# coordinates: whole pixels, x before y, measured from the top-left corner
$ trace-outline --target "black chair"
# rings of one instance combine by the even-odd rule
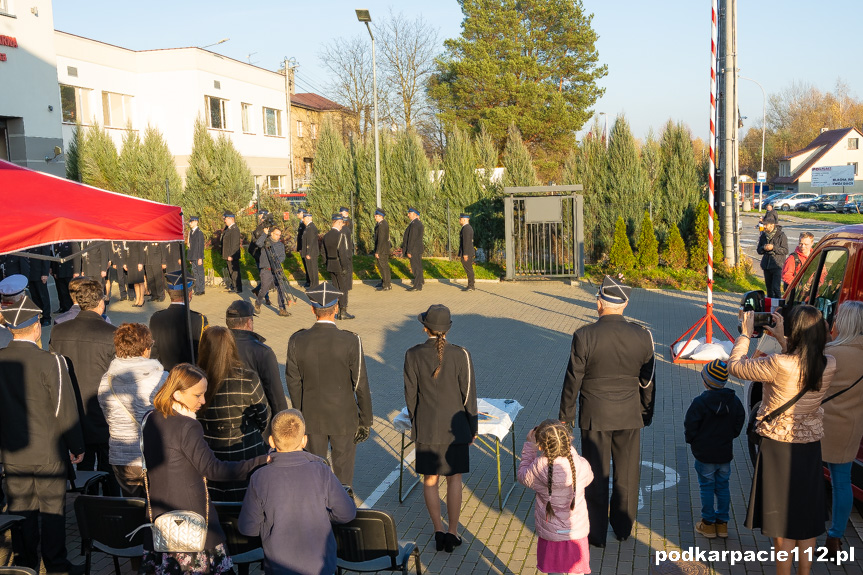
[[[5,566],[0,568],[0,575],[37,575],[37,572],[32,569],[26,567],[16,566]]]
[[[238,567],[238,575],[248,575],[250,564],[258,562],[262,563],[264,559],[264,554],[260,537],[243,535],[239,530],[238,523],[242,502],[213,502],[218,515],[220,524],[226,536],[227,548],[234,564]]]
[[[19,523],[25,518],[17,515],[7,514],[0,514],[0,534],[5,533],[7,530],[20,528]]]
[[[145,530],[139,531],[130,541],[126,536],[144,523],[148,523],[145,499],[81,495],[73,502],[85,556],[85,575],[90,575],[92,551],[98,551],[112,556],[116,575],[121,575],[119,562],[119,558],[140,558],[143,554],[142,544]]]
[[[391,515],[383,511],[368,509],[358,509],[355,520],[345,524],[333,524],[333,531],[337,542],[338,570],[339,575],[345,570],[359,572],[401,571],[406,575],[408,571],[408,561],[412,555],[417,575],[422,575],[419,549],[414,541],[397,541],[395,522]]]
[[[101,482],[106,481],[109,476],[108,472],[100,471],[82,471],[74,470],[75,477],[68,480],[67,493],[75,493],[96,494],[94,490]]]

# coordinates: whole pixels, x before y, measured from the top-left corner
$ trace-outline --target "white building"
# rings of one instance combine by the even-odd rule
[[[833,166],[854,165],[854,192],[863,184],[863,174],[859,169],[863,161],[863,134],[855,127],[832,130],[825,130],[804,148],[782,158],[779,163],[779,175],[771,182],[776,189],[783,188],[797,192],[812,192],[820,194],[853,191],[839,187],[812,187],[812,169]]]

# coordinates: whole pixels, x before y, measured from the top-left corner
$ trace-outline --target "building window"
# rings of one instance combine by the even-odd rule
[[[317,124],[311,123],[310,126],[310,132],[312,140],[317,138]]]
[[[848,149],[851,150],[857,150],[859,142],[858,143],[858,138],[849,138],[848,141]]]
[[[848,165],[853,165],[854,169],[854,175],[857,176],[858,174],[858,163],[856,162],[849,162]]]
[[[206,96],[206,104],[208,112],[208,126],[211,128],[226,130],[227,128],[226,115],[226,108],[227,100],[214,97]]]
[[[67,72],[68,76],[73,77],[78,77],[78,72],[77,67],[67,66]]]
[[[784,162],[780,162],[779,169],[779,177],[786,177],[790,176],[790,162],[786,161],[782,161]]]
[[[60,84],[62,115],[62,121],[65,123],[75,123],[88,124],[91,118],[90,111],[90,94],[91,90],[84,88],[69,86]]]
[[[268,108],[263,108],[263,113],[264,131],[266,135],[273,136],[282,136],[281,123],[281,111],[276,109]]]
[[[242,131],[245,133],[252,133],[250,125],[251,113],[251,109],[252,105],[247,103],[241,103],[242,111]]]
[[[299,137],[303,137],[304,135],[303,126],[303,122],[298,120],[297,123],[297,136]]]
[[[282,175],[272,175],[266,177],[266,183],[268,190],[272,193],[279,194],[284,193],[285,186],[286,176]]]
[[[102,91],[102,98],[104,127],[125,128],[131,124],[132,113],[132,96]]]

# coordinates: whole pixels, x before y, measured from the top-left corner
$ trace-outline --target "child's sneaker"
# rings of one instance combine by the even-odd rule
[[[715,523],[716,535],[721,538],[727,538],[728,536],[727,526],[727,522],[720,522],[718,521]]]
[[[716,538],[717,534],[717,530],[716,525],[712,523],[708,523],[702,520],[697,523],[695,531],[710,539]]]

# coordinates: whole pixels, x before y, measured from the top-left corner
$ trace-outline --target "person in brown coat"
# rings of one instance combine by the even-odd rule
[[[859,359],[863,353],[863,301],[846,301],[839,306],[834,323],[835,339],[826,345],[826,351],[836,358],[836,371],[830,389],[830,396],[822,403],[824,435],[821,442],[823,460],[830,471],[832,487],[832,522],[827,532],[826,546],[831,557],[835,557],[841,546],[841,541],[852,509],[853,497],[851,486],[851,470],[863,437],[863,419],[859,416],[863,409],[863,365]]]

